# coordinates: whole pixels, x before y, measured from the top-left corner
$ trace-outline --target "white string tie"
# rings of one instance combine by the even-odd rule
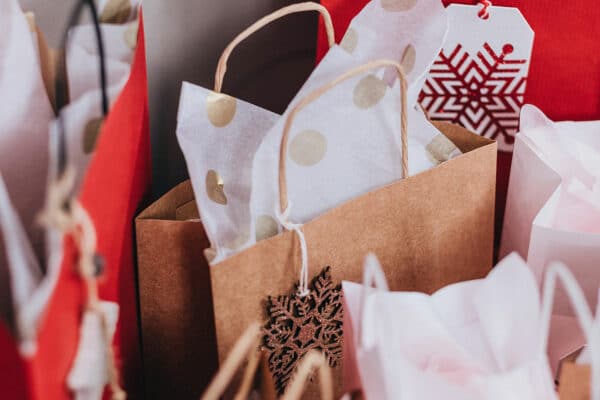
[[[279,222],[286,230],[295,232],[299,239],[301,251],[301,262],[302,260],[298,291],[298,295],[301,297],[306,297],[310,292],[308,288],[308,254],[306,241],[304,233],[302,230],[302,224],[297,224],[289,221],[289,216],[291,207],[291,203],[289,201],[287,206],[283,213],[281,213],[278,206],[275,207],[275,214]]]

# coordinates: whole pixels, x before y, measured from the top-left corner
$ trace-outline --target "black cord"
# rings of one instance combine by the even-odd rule
[[[103,116],[106,117],[108,113],[109,104],[107,88],[106,67],[104,44],[96,7],[94,0],[78,0],[73,8],[61,40],[60,47],[64,52],[64,57],[60,57],[60,61],[58,70],[62,71],[66,70],[66,56],[69,44],[69,30],[76,25],[80,19],[83,8],[87,5],[90,11],[95,32],[97,47],[100,63],[100,84],[102,100],[101,106]],[[67,162],[66,157],[66,135],[64,121],[61,110],[66,105],[68,96],[66,92],[67,86],[62,83],[59,79],[55,79],[55,91],[58,114],[58,165],[57,176],[60,177],[64,174]],[[64,79],[68,79],[65,75]]]

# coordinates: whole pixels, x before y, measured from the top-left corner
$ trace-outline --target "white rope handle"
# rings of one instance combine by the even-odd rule
[[[364,348],[363,336],[365,321],[365,312],[367,299],[373,288],[379,291],[389,292],[389,287],[386,278],[380,263],[377,258],[373,253],[369,253],[366,257],[364,264],[363,277],[363,288],[361,294],[361,298],[359,314],[359,329],[358,333],[355,337],[356,344],[361,348]]]
[[[557,282],[560,279],[574,310],[588,343],[589,352],[591,360],[591,387],[592,395],[591,400],[600,400],[600,336],[591,312],[581,288],[576,279],[567,267],[563,263],[555,262],[550,265],[546,273],[542,303],[541,326],[540,354],[546,355],[548,345],[552,312]]]
[[[278,221],[286,230],[295,232],[299,239],[301,250],[301,271],[297,294],[301,297],[306,297],[310,292],[308,288],[308,253],[306,239],[302,228],[302,224],[297,224],[289,221],[289,215],[291,206],[291,202],[288,202],[288,206],[282,214],[278,206],[275,207],[275,214]]]

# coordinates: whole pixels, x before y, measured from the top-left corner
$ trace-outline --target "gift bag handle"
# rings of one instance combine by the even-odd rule
[[[260,350],[261,326],[257,321],[249,326],[235,344],[222,366],[200,399],[203,400],[217,400],[222,396],[233,377],[244,361],[248,359],[241,385],[235,397],[235,400],[243,400],[247,399],[253,383],[254,377],[260,361]]]
[[[219,60],[215,76],[215,81],[214,92],[221,93],[224,78],[227,68],[227,63],[232,52],[239,44],[253,34],[272,22],[290,14],[311,11],[317,11],[323,16],[329,44],[331,48],[335,43],[334,29],[331,17],[327,9],[323,6],[314,2],[304,2],[284,7],[260,19],[238,35],[224,50]]]
[[[367,299],[369,295],[369,291],[373,288],[380,291],[389,292],[389,287],[384,272],[377,258],[373,253],[369,253],[365,260],[363,270],[363,287],[361,293],[361,297],[359,313],[358,335],[356,335],[355,344],[359,344],[359,348],[363,346],[364,317],[366,304]]]
[[[294,377],[281,400],[299,400],[303,393],[307,379],[312,375],[314,369],[318,369],[320,388],[320,400],[333,400],[334,396],[333,391],[333,381],[331,369],[328,364],[323,354],[315,350],[311,350],[301,359]]]
[[[582,290],[572,273],[563,263],[555,262],[550,265],[546,273],[543,296],[542,305],[540,341],[539,353],[545,355],[548,345],[553,305],[557,283],[558,279],[561,281],[580,325],[587,340],[591,358],[591,400],[600,400],[600,333],[598,329],[598,321],[595,323],[591,312]]]
[[[105,55],[103,38],[99,22],[97,9],[94,0],[78,0],[74,6],[69,18],[60,43],[60,49],[64,49],[65,57],[60,57],[59,70],[66,70],[66,52],[69,45],[70,29],[76,25],[80,18],[83,11],[84,6],[88,6],[91,15],[94,28],[99,59],[99,75],[101,94],[101,104],[102,116],[107,117],[109,106],[109,102],[107,90],[107,80]],[[64,122],[60,109],[66,105],[68,101],[68,95],[65,85],[61,83],[59,79],[56,79],[55,84],[56,107],[58,115],[59,132],[58,153],[58,172],[57,176],[62,176],[66,167],[66,138]]]
[[[279,165],[279,191],[280,211],[282,215],[286,215],[288,211],[288,197],[286,175],[286,154],[291,126],[297,114],[304,109],[308,105],[339,84],[345,81],[368,71],[384,67],[391,67],[396,70],[400,81],[401,107],[401,123],[400,130],[402,161],[402,178],[409,177],[408,168],[408,124],[407,115],[408,111],[407,102],[407,82],[405,73],[403,68],[398,62],[391,60],[381,59],[372,61],[350,70],[323,86],[313,91],[299,101],[293,108],[286,119],[280,146]]]

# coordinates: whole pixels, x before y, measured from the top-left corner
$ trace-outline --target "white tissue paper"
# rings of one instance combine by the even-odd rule
[[[540,342],[543,330],[540,295],[534,276],[521,258],[515,253],[504,259],[485,279],[464,282],[448,286],[431,295],[413,292],[389,292],[384,289],[368,289],[359,284],[343,281],[345,308],[344,332],[345,383],[348,389],[362,388],[366,399],[454,399],[459,400],[556,399],[553,379],[545,350],[541,350]],[[367,258],[367,268],[382,271],[375,257]]]
[[[184,81],[182,89],[178,114],[177,135],[179,143],[185,157],[202,222],[214,250],[220,248],[237,237],[241,226],[248,223],[250,217],[249,208],[252,159],[266,132],[272,127],[279,116],[276,114],[249,103]]]
[[[277,157],[284,120],[273,114],[267,121],[264,111],[223,95],[209,94],[207,90],[184,84],[180,106],[178,137],[186,159],[202,220],[216,256],[212,262],[217,262],[260,240],[277,234],[280,228],[274,216],[277,188]],[[318,176],[314,189],[318,188],[319,199],[305,205],[304,198],[291,197],[294,204],[303,204],[304,210],[292,209],[292,217],[300,212],[300,223],[343,201],[383,184],[389,183],[401,176],[399,146],[399,103],[393,104],[393,98],[400,98],[395,71],[390,70],[366,74],[356,96],[361,110],[373,107],[369,112],[370,120],[359,118],[354,105],[349,116],[343,113],[341,104],[320,100],[301,114],[298,121],[321,121],[303,138],[299,138],[295,157],[302,165],[304,181],[293,180],[294,166],[288,172],[291,196],[300,189],[307,193],[312,190],[301,183]],[[409,10],[398,10],[379,0],[374,0],[356,17],[340,46],[334,46],[312,74],[293,102],[292,106],[306,94],[352,68],[378,58],[388,58],[402,63],[408,75],[410,104],[415,104],[425,74],[441,47],[447,28],[445,10],[439,1],[423,1]],[[410,137],[412,174],[425,170],[438,163],[424,148],[440,133],[418,112],[411,109],[409,119],[415,134]],[[336,156],[350,148],[354,151],[342,157],[347,161],[359,152],[369,178],[366,187],[363,181],[348,178],[352,173],[336,163]],[[356,136],[340,131],[335,142],[325,144],[333,132],[327,132],[327,137],[315,130],[336,126],[340,121],[342,126],[351,125]],[[246,122],[248,109],[255,110],[263,122],[260,132]],[[223,125],[221,132],[209,123],[210,114],[205,112],[210,107],[218,124]],[[304,170],[321,157],[327,159],[307,175]],[[332,90],[325,98],[339,99],[343,86]],[[326,165],[336,164],[337,171],[328,167],[329,177],[321,178]],[[377,127],[385,127],[387,134],[375,133]],[[243,130],[236,138],[225,133]],[[385,176],[371,180],[381,170]],[[325,198],[329,200],[318,206],[314,204]],[[326,118],[337,113],[342,119]],[[387,115],[382,110],[397,107]],[[317,146],[317,154],[312,153],[311,145]],[[252,207],[247,203],[252,191]],[[339,141],[344,141],[344,147],[336,147]],[[328,198],[327,194],[335,193],[334,198]],[[296,138],[292,133],[291,142]]]
[[[550,262],[559,260],[568,264],[581,284],[589,304],[596,304],[600,285],[600,198],[600,121],[582,122],[552,122],[537,108],[526,104],[521,113],[521,131],[516,138],[507,201],[500,255],[516,251],[525,257],[540,283]],[[557,294],[557,314],[572,316],[572,311],[564,292],[560,289]]]
[[[286,153],[287,160],[286,175],[290,205],[289,220],[298,223],[305,223],[341,203],[402,178],[400,128],[400,94],[398,81],[391,89],[382,80],[385,71],[381,69],[345,81],[306,107],[293,121]],[[250,225],[251,239],[259,240],[277,233],[279,229],[265,232],[265,226],[278,226],[276,215],[279,205],[279,154],[286,113],[265,138],[255,157],[253,168],[253,182],[251,202],[252,221]],[[426,118],[420,110],[410,107],[408,111],[408,146],[409,174],[414,175],[436,166],[440,162],[426,148],[442,135]],[[313,88],[329,82],[345,71],[344,66],[349,64],[343,57],[348,57],[343,50],[337,48],[331,50],[321,62],[318,76],[303,88],[298,99]],[[460,154],[455,148],[455,153],[448,157]]]
[[[83,25],[71,29],[70,34],[71,39],[67,56],[67,67],[69,94],[69,99],[72,104],[84,94],[100,87],[99,57],[97,47],[94,25]],[[133,49],[126,43],[125,34],[128,28],[126,25],[117,25],[101,24],[105,53],[107,80],[107,87],[121,89],[129,76],[133,53]]]

